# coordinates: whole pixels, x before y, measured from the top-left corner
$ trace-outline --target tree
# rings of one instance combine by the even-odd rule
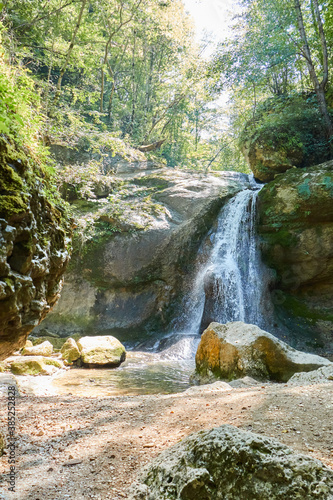
[[[313,21],[316,25],[320,41],[321,50],[320,65],[320,71],[317,70],[312,56],[306,31],[301,7],[300,0],[294,0],[297,19],[297,23],[300,35],[303,45],[302,56],[305,58],[311,80],[315,90],[320,110],[325,126],[327,139],[329,143],[332,154],[333,156],[333,145],[332,141],[333,137],[333,126],[331,118],[329,114],[325,94],[326,87],[328,83],[329,74],[328,61],[328,54],[326,38],[318,4],[318,0],[312,0],[311,4],[314,12],[314,17]],[[319,72],[323,73],[320,80]]]
[[[327,27],[332,30],[331,18],[329,14],[328,2],[315,0],[295,0],[291,2],[287,0],[244,0],[243,5],[243,12],[236,21],[234,27],[234,36],[219,46],[211,67],[211,72],[217,76],[216,89],[231,89],[234,101],[240,103],[235,121],[242,127],[247,120],[254,118],[258,103],[273,95],[287,95],[294,91],[299,92],[315,90],[321,115],[326,128],[327,142],[332,143],[332,124],[325,96],[331,71],[328,47],[328,40],[325,34],[323,19],[327,20]]]

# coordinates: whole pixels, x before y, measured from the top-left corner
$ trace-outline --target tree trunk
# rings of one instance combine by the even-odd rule
[[[303,55],[306,61],[311,80],[314,88],[325,128],[326,138],[329,145],[331,158],[333,158],[333,125],[328,110],[325,94],[325,90],[328,80],[328,57],[326,39],[318,5],[318,0],[313,0],[313,7],[316,16],[322,51],[323,61],[323,78],[321,82],[319,81],[312,58],[304,25],[303,17],[300,4],[300,0],[294,0],[294,4],[296,12],[298,28],[303,44]]]
[[[100,112],[103,113],[103,109],[104,93],[104,71],[102,67],[101,72],[101,83],[100,100]]]
[[[88,0],[82,0],[82,4],[74,31],[72,37],[67,53],[65,61],[60,71],[60,73],[57,84],[56,93],[54,100],[56,102],[60,96],[62,79],[64,75],[66,69],[76,40],[76,36],[80,26],[83,14],[87,1]]]

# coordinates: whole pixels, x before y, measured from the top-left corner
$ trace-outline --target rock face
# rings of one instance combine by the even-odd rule
[[[16,375],[50,375],[54,373],[59,369],[64,367],[63,363],[60,360],[52,358],[48,358],[41,356],[21,356],[23,357],[8,358],[6,361],[7,366],[9,366],[11,371]]]
[[[268,182],[274,179],[275,175],[282,173],[294,167],[305,168],[329,160],[329,148],[326,140],[321,118],[316,105],[316,98],[308,96],[304,97],[300,95],[287,98],[283,97],[267,100],[257,111],[255,118],[248,123],[241,135],[242,150],[247,162],[254,174],[255,178],[263,182]]]
[[[94,337],[84,337],[78,340],[77,345],[80,351],[82,362],[88,365],[96,365],[101,366],[103,365],[118,366],[126,359],[126,351],[123,345],[115,338],[111,336],[98,336]]]
[[[61,348],[62,359],[68,362],[68,363],[72,363],[80,358],[81,354],[77,344],[74,339],[70,338],[68,338]]]
[[[62,277],[68,261],[68,226],[62,208],[49,201],[53,197],[57,201],[57,194],[45,191],[49,188],[45,174],[37,164],[3,135],[0,139],[0,308],[0,359],[4,359],[13,352],[23,346],[29,333],[46,315],[59,297],[62,284]]]
[[[325,365],[333,366],[327,359],[314,355],[297,351],[278,339],[254,325],[249,325],[242,322],[233,322],[228,324],[211,323],[202,335],[196,355],[196,373],[203,378],[212,376],[226,380],[231,380],[248,376],[263,380],[288,381],[292,375],[298,372],[305,372],[313,370]]]
[[[64,336],[70,336],[74,333],[89,335],[92,330],[98,335],[114,335],[122,341],[130,337],[134,340],[144,340],[147,331],[162,331],[169,326],[170,318],[175,316],[184,287],[199,247],[212,225],[219,210],[229,198],[248,185],[248,177],[243,174],[224,172],[205,174],[163,167],[145,161],[130,163],[122,161],[108,167],[105,176],[111,176],[114,187],[110,196],[91,200],[73,200],[73,206],[77,211],[79,223],[84,229],[84,250],[80,251],[83,244],[77,235],[72,260],[60,301],[40,327]]]
[[[272,293],[278,323],[282,323],[284,329],[296,332],[294,336],[287,339],[297,347],[315,350],[320,353],[333,354],[333,181],[333,161],[302,170],[294,169],[278,177],[263,188],[259,194],[259,233],[263,241],[262,250],[265,262],[275,270],[276,278]]]
[[[299,455],[275,440],[240,430],[227,424],[214,429],[193,434],[159,455],[152,463],[145,468],[138,482],[132,489],[131,498],[137,500],[253,500],[281,500],[301,498],[305,500],[331,500],[333,496],[333,472],[319,461],[303,455]]]
[[[53,352],[53,347],[51,343],[47,341],[44,342],[35,346],[27,346],[23,349],[22,354],[24,356],[50,356]]]

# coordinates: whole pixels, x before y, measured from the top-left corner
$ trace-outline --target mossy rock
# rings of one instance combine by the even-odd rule
[[[65,205],[55,187],[46,164],[31,156],[28,151],[3,134],[0,134],[0,277],[0,319],[1,323],[0,344],[0,359],[4,359],[17,350],[23,347],[29,333],[47,314],[58,299],[62,283],[61,279],[69,259],[70,227]]]
[[[59,360],[51,358],[46,358],[42,356],[26,356],[24,357],[19,357],[15,360],[10,363],[10,369],[13,374],[18,375],[48,375],[52,374],[55,370],[48,367],[53,367],[57,369],[63,368],[65,366]]]
[[[254,119],[248,122],[241,134],[240,141],[243,153],[255,177],[262,182],[268,182],[274,179],[276,175],[285,172],[293,167],[302,168],[314,165],[329,160],[330,156],[330,150],[326,138],[325,131],[315,96],[303,95],[299,95],[278,97],[269,99],[258,107]]]
[[[53,352],[53,346],[48,340],[45,341],[34,346],[25,346],[23,349],[21,354],[24,356],[51,356]]]
[[[68,363],[72,363],[80,358],[81,354],[77,344],[73,338],[68,338],[61,348],[62,359],[68,362]]]
[[[259,194],[258,213],[259,217],[258,230],[262,243],[262,253],[265,263],[275,271],[276,278],[271,293],[277,321],[293,338],[293,344],[304,349],[312,349],[319,353],[327,355],[333,354],[332,334],[333,330],[333,169],[333,160],[319,165],[302,169],[292,169],[279,176],[273,181],[263,187]]]

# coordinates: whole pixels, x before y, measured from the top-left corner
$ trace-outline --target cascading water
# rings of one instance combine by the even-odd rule
[[[181,328],[184,332],[199,333],[212,321],[224,323],[231,321],[242,321],[264,327],[266,315],[264,311],[266,305],[266,282],[265,269],[261,261],[260,252],[255,232],[257,196],[261,186],[252,180],[251,185],[252,189],[246,189],[240,192],[225,205],[218,216],[217,229],[213,238],[211,250],[207,260],[198,271],[191,292],[186,300],[184,320]]]
[[[260,253],[255,232],[256,218],[256,199],[261,186],[250,180],[250,188],[240,192],[225,205],[218,217],[216,231],[210,233],[209,251],[207,253],[207,239],[199,252],[198,261],[190,292],[182,305],[184,313],[168,336],[156,341],[149,352],[132,352],[127,361],[116,370],[100,370],[97,375],[86,371],[84,378],[80,370],[72,370],[57,381],[57,392],[62,393],[90,394],[92,376],[98,388],[98,394],[112,395],[117,394],[140,394],[166,392],[174,392],[184,390],[190,385],[189,376],[194,367],[194,358],[200,339],[199,333],[212,321],[224,323],[230,321],[242,321],[255,324],[267,329],[265,318],[270,317],[266,289],[267,278],[265,268],[261,262]]]

